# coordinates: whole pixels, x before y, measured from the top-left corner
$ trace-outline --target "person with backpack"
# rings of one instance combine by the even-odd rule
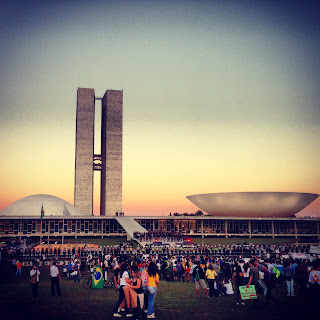
[[[198,299],[199,297],[200,299],[199,287],[201,286],[204,290],[206,294],[206,297],[209,298],[209,291],[207,287],[204,278],[205,280],[205,275],[204,271],[200,265],[200,261],[196,261],[196,265],[193,270],[193,275],[195,282],[194,281],[195,285]]]

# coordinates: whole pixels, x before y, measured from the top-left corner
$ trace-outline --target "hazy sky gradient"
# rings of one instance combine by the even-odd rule
[[[123,211],[127,213],[167,214],[171,212],[193,212],[198,209],[184,197],[199,193],[249,191],[286,191],[320,193],[320,97],[319,90],[320,68],[320,3],[316,1],[217,1],[14,1],[1,1],[0,8],[0,109],[0,180],[0,210],[18,199],[33,194],[43,193],[58,196],[73,204],[76,95],[77,87],[94,88],[98,97],[102,96],[106,89],[124,89],[123,184]],[[320,212],[320,201],[316,201],[306,213]],[[98,186],[96,182],[95,195],[95,213],[98,213]],[[97,120],[100,113],[97,101]]]

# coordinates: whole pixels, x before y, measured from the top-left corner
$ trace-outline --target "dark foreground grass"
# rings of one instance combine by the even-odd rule
[[[68,280],[62,280],[61,285],[62,296],[51,297],[50,292],[50,280],[47,267],[41,267],[41,279],[39,287],[39,300],[32,303],[31,294],[31,288],[27,274],[27,268],[23,269],[23,276],[20,282],[16,280],[8,265],[0,265],[0,318],[4,319],[63,320],[67,319],[82,320],[102,320],[113,319],[113,309],[118,297],[115,289],[85,289],[82,284],[76,284]],[[174,319],[192,320],[197,319],[209,319],[226,320],[241,319],[245,320],[258,319],[278,320],[287,319],[310,319],[316,310],[318,301],[309,296],[301,297],[286,297],[285,287],[279,287],[274,290],[274,295],[281,303],[272,302],[268,307],[261,305],[256,309],[252,308],[254,302],[250,301],[244,306],[235,306],[235,296],[228,296],[206,299],[202,290],[200,299],[196,298],[194,285],[190,283],[161,281],[155,301],[156,318],[165,320]]]

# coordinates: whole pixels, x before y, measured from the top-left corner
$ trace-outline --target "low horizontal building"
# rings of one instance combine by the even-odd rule
[[[320,237],[320,218],[274,217],[258,217],[254,216],[248,217],[220,217],[207,215],[201,216],[151,216],[115,217],[83,215],[69,203],[59,198],[47,195],[34,195],[17,201],[0,212],[0,238],[16,237],[21,238],[29,237],[62,240],[67,237],[77,238],[82,236],[91,237],[126,236],[130,239],[133,232],[128,230],[128,223],[123,223],[127,219],[135,220],[136,226],[142,227],[148,231],[181,232],[187,236],[202,237],[244,237],[248,238],[267,237],[291,237],[301,241],[318,241]],[[44,214],[42,218],[41,214],[42,207]]]

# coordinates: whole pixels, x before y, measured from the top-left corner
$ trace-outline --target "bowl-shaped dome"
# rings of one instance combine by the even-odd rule
[[[249,217],[290,217],[297,213],[303,209],[316,199],[319,195],[315,194],[305,193],[281,192],[237,192],[233,193],[215,193],[191,195],[186,198],[202,210],[211,215],[220,216]]]
[[[60,198],[51,195],[39,194],[37,195],[32,195],[18,200],[8,206],[1,211],[0,212],[0,216],[20,216],[41,217],[41,209],[43,205],[44,217],[53,216],[84,216],[84,214],[68,202]]]

